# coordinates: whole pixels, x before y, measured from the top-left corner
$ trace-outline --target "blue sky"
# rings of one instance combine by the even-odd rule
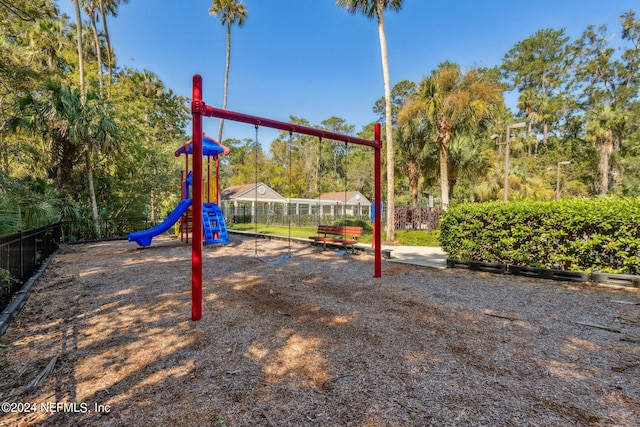
[[[290,115],[308,119],[313,126],[332,116],[340,117],[356,127],[356,132],[377,118],[372,111],[373,103],[384,94],[379,42],[376,22],[361,15],[352,15],[339,8],[334,0],[243,0],[249,13],[244,28],[233,27],[228,109],[287,122]],[[544,28],[565,28],[566,34],[575,39],[590,25],[607,24],[613,37],[620,37],[618,18],[621,13],[637,8],[637,0],[539,0],[535,2],[511,0],[405,0],[401,12],[385,14],[391,84],[406,79],[417,82],[444,60],[455,62],[464,68],[498,65],[505,53],[519,41]],[[217,18],[208,14],[211,0],[130,0],[129,4],[121,5],[118,17],[110,20],[109,29],[119,66],[154,71],[166,85],[179,95],[190,96],[192,75],[198,74],[203,76],[204,100],[209,105],[222,107],[226,30]],[[253,138],[253,126],[226,121],[224,138]],[[204,128],[211,135],[217,135],[218,119],[206,118]],[[71,0],[58,0],[61,10],[74,17]],[[277,136],[277,132],[265,129],[260,134],[261,141],[269,141]]]

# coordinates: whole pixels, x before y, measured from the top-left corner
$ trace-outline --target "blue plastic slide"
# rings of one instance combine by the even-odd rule
[[[188,198],[182,200],[163,222],[147,230],[137,232],[133,232],[128,235],[128,241],[135,241],[141,246],[148,246],[151,244],[152,238],[167,231],[174,224],[179,221],[181,217],[189,208],[192,204],[192,198]]]

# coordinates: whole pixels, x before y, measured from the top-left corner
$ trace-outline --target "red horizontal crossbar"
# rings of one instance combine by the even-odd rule
[[[290,132],[309,135],[331,140],[339,141],[378,148],[381,148],[381,143],[376,141],[345,135],[290,123],[273,120],[231,111],[217,108],[206,105],[203,112],[204,116],[213,117],[251,124],[259,126],[277,129]]]

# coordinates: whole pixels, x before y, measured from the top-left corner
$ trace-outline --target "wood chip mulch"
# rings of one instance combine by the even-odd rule
[[[456,270],[440,270],[383,261],[383,278],[374,279],[371,254],[336,256],[317,247],[293,244],[291,259],[277,266],[271,263],[287,253],[287,242],[231,237],[230,245],[204,249],[204,296],[202,321],[191,322],[191,247],[169,237],[156,238],[150,248],[140,249],[132,242],[116,241],[64,246],[51,262],[25,306],[0,341],[0,401],[25,410],[21,413],[0,413],[0,426],[21,426],[186,426],[637,426],[640,421],[640,289],[590,284],[576,284]]]

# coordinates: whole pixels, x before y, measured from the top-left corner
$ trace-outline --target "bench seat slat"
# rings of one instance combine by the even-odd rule
[[[357,238],[362,236],[362,227],[354,226],[342,226],[318,225],[317,232],[323,236],[309,236],[309,239],[312,240],[323,243],[326,249],[326,243],[330,243],[341,244],[347,246],[354,246],[357,242]],[[335,236],[340,236],[343,238],[338,238]]]
[[[355,226],[337,226],[319,225],[317,231],[318,234],[324,234],[325,236],[329,234],[333,235],[337,235],[349,237],[361,237],[362,233],[362,228]]]
[[[345,244],[349,245],[356,244],[358,240],[351,240],[334,238],[330,237],[316,236],[310,236],[309,239],[320,242],[337,243]]]

